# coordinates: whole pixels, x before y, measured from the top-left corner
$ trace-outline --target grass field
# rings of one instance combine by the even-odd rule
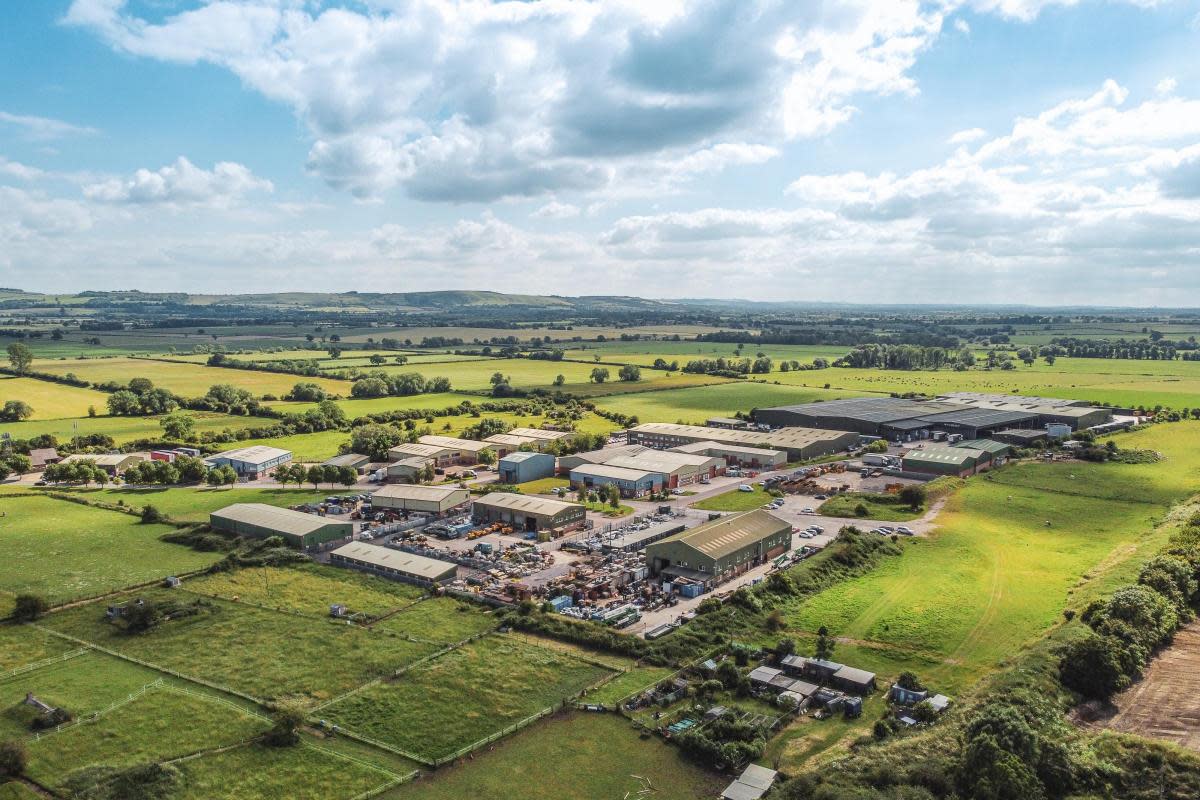
[[[869,493],[848,493],[831,497],[817,508],[819,514],[837,517],[859,517],[855,510],[860,504],[866,508],[868,513],[860,517],[865,520],[880,520],[898,522],[910,521],[923,515],[927,511],[924,507],[913,510],[908,505],[901,503],[894,496]]]
[[[674,670],[669,667],[635,667],[587,693],[587,702],[612,706],[634,693],[648,688],[672,674]]]
[[[99,414],[107,413],[107,394],[100,392],[37,379],[2,376],[0,380],[0,405],[9,400],[20,400],[29,404],[33,410],[32,420],[39,420],[86,416],[92,407]]]
[[[95,604],[78,607],[47,617],[46,626],[154,664],[265,699],[295,698],[300,701],[329,699],[378,676],[385,675],[432,652],[436,646],[415,643],[387,633],[323,621],[217,600],[215,611],[164,624],[144,635],[127,635],[105,621],[103,605]],[[138,595],[164,599],[168,590],[151,590]]]
[[[323,710],[323,716],[344,727],[430,759],[442,758],[547,707],[554,706],[604,676],[607,671],[557,651],[536,647],[500,636],[492,636],[457,649],[406,673],[399,679],[370,687]]]
[[[554,477],[556,478],[544,478],[526,482],[517,485],[524,494],[541,494],[546,493],[555,488],[565,488],[571,486],[568,479]]]
[[[776,499],[759,486],[752,486],[753,491],[747,492],[739,491],[736,487],[722,493],[694,503],[692,507],[700,510],[734,512],[754,510]]]
[[[621,800],[625,798],[653,798],[657,800],[689,800],[717,796],[730,778],[706,772],[685,759],[678,749],[655,738],[641,738],[626,719],[610,714],[573,714],[552,717],[457,765],[441,768],[435,773],[385,795],[388,800],[512,800]]]
[[[477,604],[446,598],[432,598],[410,606],[378,623],[378,627],[414,638],[446,644],[452,644],[496,627],[497,623],[496,617]]]
[[[299,381],[319,383],[330,393],[348,396],[351,385],[347,382],[324,378],[309,378],[286,374],[246,370],[238,370],[176,362],[118,357],[90,359],[35,361],[33,370],[61,375],[72,373],[80,379],[95,383],[114,381],[123,384],[136,377],[145,377],[156,385],[186,397],[201,397],[214,384],[232,384],[249,391],[258,398],[267,393],[279,396],[285,394]]]
[[[860,395],[864,392],[850,390],[832,391],[816,388],[743,381],[717,385],[609,396],[596,401],[597,405],[605,410],[635,416],[641,421],[676,422],[702,424],[712,416],[729,416],[738,411],[748,412],[752,409],[833,399]]]
[[[342,444],[349,442],[350,438],[349,432],[334,430],[272,438],[256,439],[247,439],[230,446],[245,447],[264,445],[280,448],[292,451],[294,461],[304,463],[320,462],[337,455]]]
[[[283,748],[249,745],[183,762],[179,766],[183,777],[181,790],[171,796],[172,800],[276,800],[281,797],[290,800],[349,800],[390,781],[395,773],[385,773],[360,760],[342,757],[329,748],[306,743],[302,746]]]
[[[15,668],[60,655],[70,650],[77,649],[74,645],[50,634],[31,627],[12,624],[0,624],[0,674]]]
[[[83,416],[83,417],[46,420],[30,420],[14,423],[0,423],[0,434],[6,433],[15,439],[24,439],[43,434],[51,434],[62,442],[69,442],[73,437],[100,434],[111,436],[118,445],[142,439],[160,440],[164,434],[158,416],[137,417]],[[187,412],[195,420],[194,430],[198,433],[223,431],[227,429],[234,431],[251,427],[265,427],[274,424],[274,420],[258,417],[235,416],[208,412]]]
[[[0,783],[0,800],[38,800],[41,796],[25,785],[16,781]]]
[[[198,552],[183,546],[162,542],[158,537],[174,529],[166,525],[142,524],[134,516],[41,496],[0,496],[0,543],[5,557],[0,558],[0,593],[34,592],[44,595],[52,602],[65,602],[204,568],[219,560],[219,554]]]
[[[571,359],[592,360],[599,354],[602,361],[638,364],[644,366],[652,365],[658,357],[669,363],[675,361],[681,369],[689,360],[746,357],[754,359],[760,351],[774,362],[773,369],[778,370],[779,362],[795,360],[803,364],[811,363],[816,357],[823,357],[830,361],[845,355],[849,348],[836,346],[778,345],[747,345],[738,356],[737,344],[699,341],[665,342],[660,341],[590,343],[568,349],[564,356]]]
[[[340,408],[352,419],[359,416],[402,410],[440,409],[459,405],[465,400],[478,401],[478,397],[449,392],[423,394],[407,396],[357,399],[350,398],[336,401]],[[276,411],[299,414],[316,407],[317,403],[273,402],[267,405]]]
[[[185,587],[189,591],[229,600],[235,598],[264,606],[327,617],[331,604],[345,604],[351,611],[380,616],[412,604],[424,595],[417,587],[348,570],[314,564],[304,564],[285,568],[274,567],[250,568],[201,576],[186,582]]]
[[[166,488],[86,488],[72,487],[53,490],[79,496],[93,501],[126,505],[137,509],[149,503],[172,519],[181,522],[207,522],[211,512],[235,503],[260,503],[284,507],[321,499],[330,495],[328,490],[261,488],[215,488],[183,486]]]

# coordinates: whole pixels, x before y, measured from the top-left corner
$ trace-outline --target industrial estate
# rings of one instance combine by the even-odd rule
[[[1192,507],[1200,465],[1200,374],[1192,368],[1200,317],[1127,313],[1105,317],[861,311],[846,320],[800,309],[774,313],[643,303],[632,320],[628,300],[505,306],[503,295],[455,312],[407,309],[418,298],[355,296],[366,308],[344,312],[325,296],[291,307],[252,295],[200,310],[169,296],[48,297],[5,290],[0,510],[0,797],[123,798],[785,798],[1199,797],[1196,601],[1200,519]],[[1086,357],[1077,342],[1108,341],[1113,331],[1148,348]]]

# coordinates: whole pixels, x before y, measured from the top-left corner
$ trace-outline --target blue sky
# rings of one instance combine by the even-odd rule
[[[823,4],[758,0],[558,2],[239,0],[44,0],[8,8],[0,36],[0,185],[0,284],[49,291],[95,288],[204,291],[486,289],[546,293],[898,302],[997,302],[1200,305],[1200,3],[1181,0],[863,0]]]

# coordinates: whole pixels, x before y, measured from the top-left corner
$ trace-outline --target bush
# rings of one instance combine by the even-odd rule
[[[1114,637],[1090,634],[1085,637],[1073,642],[1067,647],[1059,664],[1060,679],[1065,686],[1088,698],[1105,700],[1130,684],[1131,676],[1126,673],[1122,643]]]
[[[22,743],[14,740],[0,741],[0,778],[18,778],[24,773],[27,762],[27,754]]]
[[[300,730],[305,722],[304,712],[294,706],[286,705],[277,709],[274,715],[272,728],[265,734],[263,740],[266,745],[273,747],[291,747],[300,743]]]
[[[20,594],[15,597],[15,606],[12,616],[17,622],[31,622],[42,616],[49,608],[49,602],[41,595],[31,594]]]

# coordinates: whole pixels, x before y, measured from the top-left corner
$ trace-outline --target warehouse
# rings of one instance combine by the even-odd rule
[[[370,463],[370,458],[366,455],[355,453],[349,453],[333,457],[322,462],[322,466],[343,467],[354,469],[357,474],[361,475],[365,473]]]
[[[970,449],[987,453],[990,460],[990,466],[995,467],[1003,465],[1011,454],[1013,449],[1011,445],[989,439],[969,440],[957,443],[952,447]]]
[[[238,503],[210,513],[210,526],[215,530],[243,537],[261,539],[276,536],[282,537],[291,547],[304,551],[316,550],[324,543],[349,538],[353,531],[353,523],[334,520],[323,517],[260,503]]]
[[[646,561],[652,574],[670,577],[683,577],[700,581],[709,587],[729,579],[790,550],[792,533],[790,523],[761,509],[734,515],[730,515],[705,523],[646,547]]]
[[[432,445],[423,444],[415,443],[403,443],[388,449],[388,458],[392,461],[404,460],[417,457],[432,461],[441,453],[443,449]]]
[[[492,435],[482,441],[498,455],[501,456],[520,451],[523,446],[527,450],[541,451],[539,445],[545,445],[539,441],[505,433]]]
[[[60,463],[72,463],[85,460],[91,461],[110,476],[120,476],[131,467],[145,459],[141,456],[134,454],[73,454],[62,459]]]
[[[964,448],[942,447],[925,447],[910,449],[902,458],[902,471],[919,474],[944,475],[967,477],[975,473],[980,459],[979,451]]]
[[[941,396],[940,400],[965,406],[1036,414],[1038,428],[1050,424],[1069,424],[1072,430],[1079,430],[1109,422],[1113,416],[1108,409],[1093,406],[1085,401],[1014,395],[957,392]]]
[[[1011,428],[1029,428],[1038,426],[1038,414],[1026,411],[1014,411],[984,408],[961,407],[957,410],[943,412],[920,418],[921,422],[928,423],[931,429],[953,434],[958,434],[967,439],[986,438],[996,431]]]
[[[1005,429],[992,434],[991,439],[1013,445],[1017,447],[1033,447],[1045,442],[1048,433],[1044,430],[1026,429]]]
[[[500,483],[517,484],[540,479],[553,477],[556,469],[556,461],[554,456],[545,453],[521,451],[512,453],[500,459],[497,466]]]
[[[744,467],[761,470],[779,469],[787,463],[787,454],[783,451],[709,441],[686,444],[673,448],[668,452],[675,452],[723,458],[727,466]]]
[[[240,478],[247,480],[255,480],[267,477],[275,468],[292,461],[292,453],[288,450],[262,445],[257,445],[222,452],[204,459],[206,465],[210,467],[230,466]]]
[[[410,484],[398,484],[382,487],[371,495],[372,506],[376,509],[384,509],[440,515],[444,515],[467,504],[470,498],[469,491],[458,486],[429,486]]]
[[[911,420],[943,411],[953,411],[961,407],[950,403],[938,403],[887,397],[851,398],[761,409],[754,411],[754,421],[774,427],[798,426],[811,428],[850,431],[865,435],[880,436],[888,435],[885,428],[891,423]]]
[[[1019,402],[1049,407],[1087,407],[1092,405],[1086,401],[1081,400],[1020,395],[960,391],[947,393],[937,396],[939,401],[962,403],[989,404]]]
[[[790,427],[767,432],[761,431],[733,430],[669,423],[644,423],[628,430],[629,443],[660,449],[669,449],[692,443],[708,441],[781,450],[786,452],[789,460],[803,460],[827,455],[846,450],[858,442],[858,435],[847,429],[839,430]]]
[[[742,430],[746,429],[751,425],[748,421],[735,418],[719,417],[714,417],[707,420],[705,424],[708,427],[727,429]]]
[[[358,569],[387,578],[425,586],[452,582],[457,576],[457,565],[447,562],[363,542],[352,542],[330,553],[330,562],[335,565]]]
[[[461,465],[471,466],[479,463],[479,453],[485,449],[490,449],[488,444],[484,442],[437,435],[420,436],[417,442],[437,448],[438,452],[433,457],[438,467]]]
[[[582,505],[512,493],[493,492],[475,500],[472,505],[473,520],[478,524],[503,523],[511,525],[516,530],[529,532],[542,531],[560,532],[582,526],[586,516],[586,509]]]
[[[640,497],[650,493],[662,491],[668,477],[660,472],[641,469],[622,467],[609,464],[585,464],[572,469],[569,473],[572,486],[592,489],[609,485],[616,485],[622,497],[629,498]]]
[[[614,458],[633,455],[645,452],[650,448],[640,445],[625,445],[614,447],[604,448],[599,450],[589,451],[558,457],[558,472],[567,474],[572,469],[583,464],[602,464]]]
[[[432,467],[434,461],[430,458],[419,456],[411,456],[389,464],[386,469],[386,480],[414,483],[419,480],[422,472],[428,467]]]
[[[718,475],[724,474],[726,466],[723,458],[667,451],[650,451],[634,456],[624,456],[609,460],[605,465],[661,473],[667,477],[667,488],[672,489],[707,480]]]

